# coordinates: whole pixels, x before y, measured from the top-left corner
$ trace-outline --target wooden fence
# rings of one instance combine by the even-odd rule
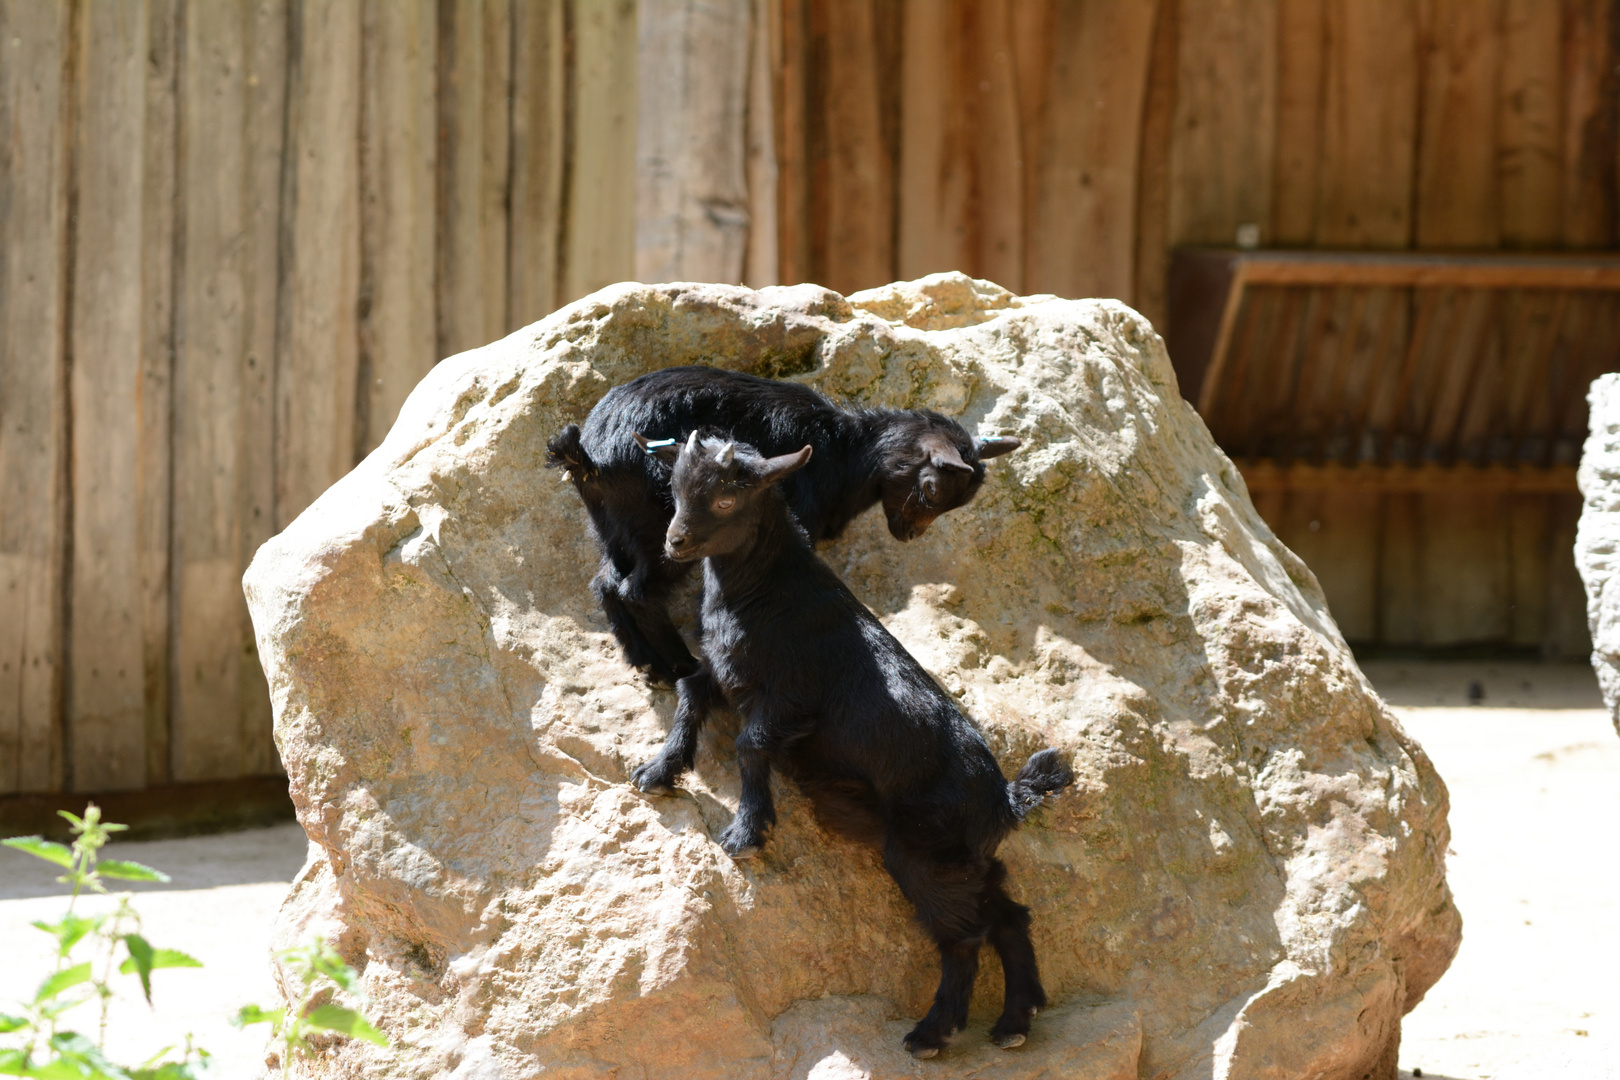
[[[0,2],[0,792],[101,791],[274,773],[267,704],[238,583],[250,553],[381,439],[408,390],[437,358],[487,342],[615,279],[815,280],[845,291],[941,269],[963,269],[1019,290],[1120,297],[1162,321],[1169,253],[1179,245],[1232,243],[1240,229],[1263,245],[1337,248],[1612,249],[1617,246],[1620,15],[1613,0],[22,0]],[[1287,540],[1296,509],[1274,513]],[[1526,513],[1569,517],[1552,503]]]

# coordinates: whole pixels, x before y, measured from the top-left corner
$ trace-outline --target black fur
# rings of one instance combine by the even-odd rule
[[[1006,978],[1005,1008],[990,1035],[1002,1047],[1022,1044],[1033,1013],[1046,1004],[1029,935],[1029,912],[1004,891],[1005,867],[994,855],[1000,842],[1043,798],[1072,782],[1071,772],[1054,749],[1035,753],[1009,785],[980,733],[910,654],[815,555],[808,533],[792,519],[776,483],[813,458],[810,447],[771,459],[722,439],[697,438],[671,455],[676,506],[666,539],[671,558],[703,561],[703,669],[680,680],[677,718],[660,755],[634,772],[634,782],[644,790],[668,789],[693,762],[698,732],[711,705],[728,702],[743,722],[736,744],[743,791],[738,812],[720,838],[725,851],[740,859],[758,851],[775,819],[769,779],[773,767],[793,777],[811,798],[822,822],[881,849],[883,862],[940,948],[943,975],[930,1012],[905,1038],[909,1051],[931,1057],[964,1025],[981,945],[987,940],[1000,954]]]
[[[668,598],[689,568],[661,557],[662,543],[673,509],[668,468],[640,449],[634,436],[682,441],[701,426],[715,425],[771,455],[810,445],[816,449],[811,465],[783,484],[789,507],[814,541],[836,539],[855,516],[882,501],[892,535],[904,541],[917,537],[939,515],[969,502],[984,479],[984,460],[1017,448],[1017,438],[975,439],[950,419],[926,410],[842,410],[808,387],[709,367],[693,366],[662,369],[610,390],[591,411],[583,426],[570,425],[548,443],[547,466],[566,469],[587,508],[604,557],[592,586],[629,663],[668,683],[698,668],[668,615]]]

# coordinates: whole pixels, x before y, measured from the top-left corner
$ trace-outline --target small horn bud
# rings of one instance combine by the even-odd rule
[[[727,442],[715,454],[715,462],[722,466],[729,466],[732,462],[734,458],[734,442]]]
[[[686,448],[687,452],[695,455],[698,451],[698,435],[695,429],[690,435]]]

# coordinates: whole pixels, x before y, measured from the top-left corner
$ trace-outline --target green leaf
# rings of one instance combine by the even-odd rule
[[[70,848],[62,844],[45,840],[38,835],[10,838],[0,841],[1,845],[25,852],[47,861],[66,868],[71,868],[73,861],[72,852]]]
[[[82,828],[84,824],[84,820],[70,812],[63,810],[57,810],[58,815],[64,818],[73,826]]]
[[[201,968],[205,966],[202,962],[182,951],[164,948],[153,949],[151,966],[152,970],[167,968]],[[130,974],[136,970],[136,965],[127,959],[120,967],[121,973]]]
[[[25,1052],[19,1049],[0,1049],[0,1075],[15,1076],[25,1075],[29,1065],[29,1059]]]
[[[129,953],[129,958],[119,967],[122,973],[128,974],[131,968],[138,972],[144,995],[149,1005],[151,1004],[151,992],[150,975],[154,965],[154,949],[141,935],[132,933],[123,936],[123,940]]]
[[[59,956],[66,957],[73,947],[89,933],[98,928],[105,919],[98,917],[84,917],[70,913],[65,915],[61,921],[53,924],[35,920],[31,925],[56,937],[58,942]]]
[[[358,995],[362,993],[356,972],[334,951],[323,946],[311,959],[311,966],[313,970],[328,977],[347,992]]]
[[[38,1004],[58,996],[62,991],[89,980],[91,976],[91,964],[86,962],[60,971],[44,980],[36,993],[34,1003]]]
[[[142,864],[130,861],[109,859],[97,861],[96,870],[102,877],[125,880],[167,882],[172,880],[167,874]]]
[[[379,1046],[388,1046],[388,1039],[357,1011],[332,1004],[326,1004],[311,1010],[303,1019],[309,1026],[338,1032],[367,1041]]]
[[[18,1031],[30,1025],[26,1018],[0,1013],[0,1034]]]
[[[235,1016],[231,1018],[232,1025],[239,1028],[258,1023],[268,1023],[279,1026],[285,1015],[285,1009],[265,1010],[255,1004],[250,1004],[242,1007]]]

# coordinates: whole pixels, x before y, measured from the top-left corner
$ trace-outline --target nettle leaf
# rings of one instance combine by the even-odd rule
[[[367,1041],[379,1046],[388,1046],[388,1039],[357,1011],[332,1004],[326,1004],[311,1010],[303,1019],[309,1026],[337,1032]]]
[[[59,843],[45,840],[38,835],[10,838],[0,841],[0,845],[22,851],[65,868],[71,868],[73,863],[72,849]]]
[[[29,1058],[21,1049],[0,1049],[0,1075],[15,1076],[25,1075],[29,1067]]]
[[[0,1013],[0,1034],[17,1031],[29,1026],[26,1018]]]
[[[107,859],[96,862],[96,871],[103,877],[123,880],[168,882],[172,879],[166,874],[153,868],[131,861]]]
[[[332,950],[323,948],[320,954],[315,956],[311,965],[314,970],[326,976],[347,992],[358,995],[362,993],[356,972]]]
[[[64,990],[88,981],[91,976],[91,963],[85,962],[58,972],[44,980],[36,993],[34,1003],[37,1004],[58,996]]]
[[[123,939],[131,955],[120,966],[119,971],[124,974],[138,973],[140,978],[147,1001],[151,1004],[150,972],[157,969],[189,967],[200,968],[205,966],[193,957],[179,950],[165,949],[155,949],[139,934],[127,934]]]
[[[51,1048],[59,1055],[56,1059],[41,1066],[37,1066],[24,1075],[41,1080],[130,1080],[126,1071],[106,1058],[94,1042],[74,1032],[61,1032],[50,1039]]]
[[[91,932],[98,928],[104,919],[100,917],[85,917],[69,913],[58,922],[54,924],[36,920],[31,925],[56,937],[60,956],[65,957],[78,942]]]
[[[253,1003],[242,1007],[231,1020],[232,1026],[241,1027],[261,1023],[270,1023],[278,1026],[283,1020],[285,1013],[285,1009],[265,1010]]]

